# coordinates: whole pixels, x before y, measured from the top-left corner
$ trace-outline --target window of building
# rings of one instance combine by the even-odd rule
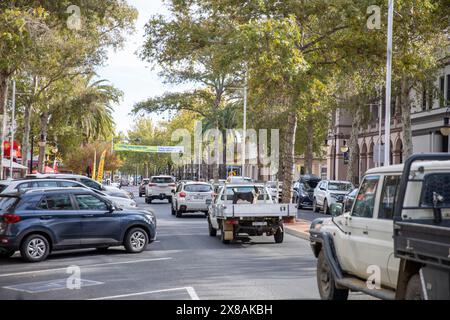
[[[444,107],[445,103],[444,104],[445,94],[445,78],[446,77],[442,76],[439,81],[439,104],[441,108]]]

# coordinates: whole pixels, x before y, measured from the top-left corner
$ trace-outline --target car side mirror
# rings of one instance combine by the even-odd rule
[[[341,203],[332,203],[330,207],[331,214],[334,218],[335,217],[342,215],[344,210],[343,209],[343,204]]]
[[[109,203],[107,206],[108,210],[108,213],[113,213],[116,209],[116,208],[113,204]]]

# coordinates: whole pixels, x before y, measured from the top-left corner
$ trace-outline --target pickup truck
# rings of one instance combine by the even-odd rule
[[[439,287],[449,288],[449,259],[450,186],[450,161],[436,161],[438,160],[450,160],[450,155],[422,154],[410,157],[404,164],[371,169],[365,174],[350,212],[343,212],[343,205],[339,203],[331,205],[332,218],[320,218],[313,221],[310,228],[310,241],[313,252],[317,259],[317,283],[321,299],[343,300],[347,299],[349,291],[358,291],[383,299],[422,299],[439,297],[426,292]]]
[[[250,183],[240,183],[238,184],[226,184],[220,188],[218,193],[213,202],[209,208],[207,217],[209,229],[209,235],[213,237],[217,236],[217,231],[220,230],[221,240],[225,245],[236,239],[239,234],[246,234],[250,236],[261,236],[265,234],[268,236],[274,236],[275,243],[283,243],[284,231],[283,222],[295,220],[297,209],[295,204],[284,204],[274,203],[268,189],[264,184]]]

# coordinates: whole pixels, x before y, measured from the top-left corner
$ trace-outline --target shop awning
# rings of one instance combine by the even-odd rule
[[[13,169],[19,169],[26,170],[27,168],[27,167],[17,163],[13,161],[12,163]],[[11,163],[9,159],[4,159],[6,158],[2,159],[2,164],[3,168],[10,168],[10,165]]]

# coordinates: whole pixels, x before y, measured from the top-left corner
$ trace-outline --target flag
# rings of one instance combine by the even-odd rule
[[[98,168],[97,181],[101,183],[103,179],[104,163],[105,165],[106,150],[104,150],[101,155],[99,164]]]
[[[96,150],[94,150],[94,160],[93,164],[92,177],[94,180],[96,177]]]

